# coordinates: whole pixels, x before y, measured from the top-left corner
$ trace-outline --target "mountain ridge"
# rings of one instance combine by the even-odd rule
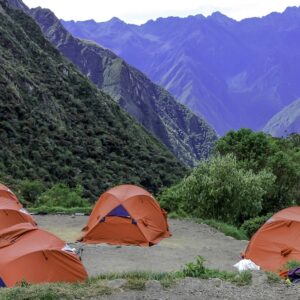
[[[300,30],[300,7],[289,7],[282,13],[272,13],[260,18],[248,18],[237,22],[219,13],[206,17],[192,16],[185,18],[161,18],[154,21],[150,21],[140,26],[127,24],[127,27],[115,29],[107,23],[94,24],[93,31],[79,22],[61,22],[73,35],[95,41],[112,50],[149,76],[151,80],[161,85],[171,92],[182,103],[186,105],[194,112],[201,116],[216,129],[219,134],[223,134],[230,129],[238,129],[242,127],[247,127],[257,130],[261,130],[271,117],[300,96],[300,86],[297,81],[297,75],[300,71],[299,43],[298,38]]]
[[[170,149],[173,154],[183,162],[191,166],[196,164],[201,158],[205,158],[211,153],[216,136],[213,130],[202,120],[174,99],[169,93],[153,83],[143,74],[110,51],[88,41],[76,39],[62,26],[56,16],[48,9],[37,8],[26,11],[40,26],[45,35],[62,54],[73,62],[79,69],[84,74],[99,88],[108,94],[142,125],[151,132]],[[12,5],[19,1],[20,5],[16,5],[17,9],[23,6],[19,0],[14,0]],[[119,23],[119,19],[114,19],[113,23]]]
[[[263,131],[270,134],[275,137],[285,137],[291,134],[300,132],[300,99],[298,99],[287,106],[282,110],[271,118],[264,128]]]
[[[155,192],[164,186],[170,185],[186,174],[187,170],[163,145],[116,104],[112,98],[98,89],[52,46],[44,37],[39,26],[32,19],[20,10],[11,9],[4,0],[0,0],[0,85],[1,89],[0,98],[0,178],[4,181],[15,181],[24,179],[44,181],[48,185],[55,183],[65,183],[74,188],[78,183],[84,187],[86,197],[94,200],[102,192],[112,186],[122,183],[131,183],[141,185]]]

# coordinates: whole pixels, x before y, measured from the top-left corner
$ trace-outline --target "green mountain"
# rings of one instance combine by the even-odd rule
[[[15,180],[25,178],[42,180],[48,183],[63,182],[72,186],[82,183],[86,195],[95,199],[101,191],[113,185],[126,182],[140,184],[156,193],[160,187],[172,184],[186,174],[186,168],[157,140],[116,104],[111,97],[100,91],[52,46],[44,37],[38,25],[28,16],[21,11],[9,8],[5,0],[0,0],[0,138],[0,177],[7,176]]]
[[[270,120],[264,128],[264,131],[276,137],[284,137],[289,135],[293,133],[300,133],[300,99],[298,99],[291,104],[287,106],[282,110],[270,119]]]
[[[20,0],[10,0],[11,5],[20,8],[33,17],[40,26],[44,34],[61,53],[75,64],[79,69],[85,75],[100,89],[111,96],[124,109],[163,143],[167,146],[170,151],[180,160],[186,164],[192,166],[196,164],[200,159],[209,155],[217,138],[213,129],[203,120],[173,98],[170,93],[160,87],[152,82],[142,73],[129,65],[122,59],[110,51],[101,47],[94,43],[75,38],[64,28],[56,17],[50,10],[39,8],[29,10]]]

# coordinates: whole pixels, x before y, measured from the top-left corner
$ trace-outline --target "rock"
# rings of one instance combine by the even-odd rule
[[[116,280],[112,280],[108,281],[107,285],[109,288],[116,289],[122,288],[127,282],[127,280],[123,279],[114,279]]]
[[[259,271],[253,271],[252,274],[252,285],[257,286],[265,284],[268,282],[267,276],[265,272]]]
[[[210,284],[211,282],[213,286],[217,287],[221,287],[222,285],[222,280],[218,278],[212,278],[208,281],[210,281]]]
[[[145,288],[148,290],[160,290],[162,287],[159,281],[155,280],[150,280],[145,283]]]

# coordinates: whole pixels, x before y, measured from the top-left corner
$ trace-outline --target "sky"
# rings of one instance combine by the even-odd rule
[[[284,11],[287,6],[300,6],[300,0],[23,0],[24,3],[31,8],[39,6],[50,9],[55,13],[57,17],[66,20],[84,20],[93,19],[99,22],[108,20],[113,17],[117,17],[128,23],[137,24],[141,24],[151,19],[156,19],[160,17],[176,16],[183,17],[190,15],[202,14],[206,16],[216,11],[219,11],[228,16],[237,20],[243,19],[249,17],[260,17],[274,11],[280,12]]]

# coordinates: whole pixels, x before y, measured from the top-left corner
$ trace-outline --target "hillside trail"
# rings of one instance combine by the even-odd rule
[[[196,257],[200,255],[204,257],[206,266],[212,268],[233,271],[233,266],[239,259],[240,254],[245,248],[248,242],[236,240],[204,224],[198,224],[191,221],[181,220],[169,220],[169,224],[172,237],[161,241],[158,245],[148,248],[133,246],[115,246],[103,244],[97,245],[85,245],[73,242],[80,236],[81,229],[86,225],[88,217],[82,216],[48,215],[44,216],[35,216],[39,226],[57,235],[78,249],[82,247],[83,251],[82,256],[82,260],[90,276],[112,272],[148,271],[155,272],[167,272],[180,270],[186,263],[195,261]]]

